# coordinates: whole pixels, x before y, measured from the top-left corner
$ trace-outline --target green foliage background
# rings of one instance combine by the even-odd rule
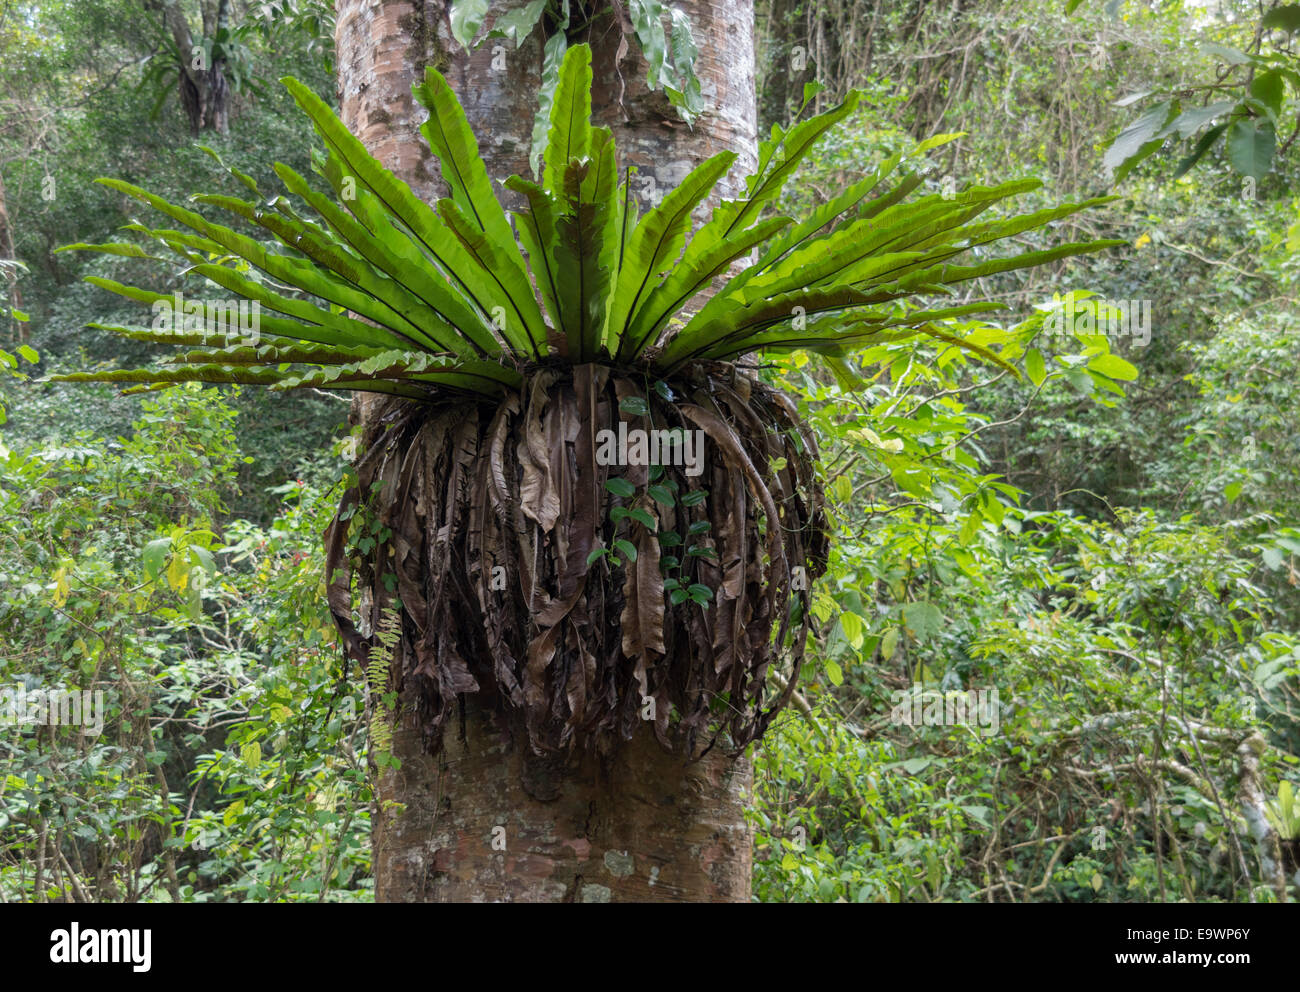
[[[903,341],[824,364],[801,353],[769,359],[762,373],[791,391],[818,433],[837,537],[829,574],[814,587],[818,629],[798,700],[757,748],[755,898],[766,901],[1270,901],[1300,897],[1296,841],[1266,842],[1239,800],[1253,786],[1286,832],[1284,782],[1300,783],[1300,484],[1296,437],[1298,161],[1280,124],[1277,157],[1249,193],[1222,142],[1181,179],[1170,178],[1186,149],[1171,139],[1113,187],[1123,198],[1022,246],[1120,236],[1133,246],[982,283],[972,292],[1009,303],[1005,317],[959,325],[1026,371],[1021,381],[941,345]],[[320,536],[336,498],[347,407],[328,396],[182,386],[144,399],[103,388],[32,384],[24,375],[140,363],[144,354],[83,325],[129,319],[81,275],[145,283],[138,261],[52,253],[65,242],[107,240],[129,217],[93,177],[120,175],[177,202],[196,190],[239,192],[211,158],[194,148],[177,103],[140,88],[157,39],[127,0],[7,5],[0,14],[0,172],[20,270],[0,277],[6,323],[0,489],[0,684],[103,689],[110,715],[99,738],[62,728],[0,728],[0,893],[6,900],[368,900],[370,786],[362,686],[346,680],[321,590]],[[897,7],[877,20],[869,59],[860,53],[796,74],[788,57],[811,23],[871,13],[825,1],[786,19],[764,14],[763,107],[782,78],[864,88],[868,97],[788,186],[782,209],[798,216],[884,158],[939,132],[967,132],[934,152],[925,191],[1031,175],[1045,184],[1022,209],[1110,192],[1105,149],[1143,107],[1112,105],[1127,94],[1212,79],[1217,61],[1197,41],[1246,47],[1258,10],[1245,4],[1231,23],[1186,4],[1085,4],[1069,15],[1060,0]],[[203,137],[229,163],[274,186],[265,163],[279,159],[306,173],[313,137],[278,86],[236,92],[230,135]],[[254,80],[293,74],[324,95],[333,92],[323,22],[311,4],[288,4],[295,16],[263,31],[252,4],[244,36]],[[1053,293],[1151,302],[1152,341],[1047,332]],[[897,692],[998,689],[999,728],[901,725],[890,718]]]

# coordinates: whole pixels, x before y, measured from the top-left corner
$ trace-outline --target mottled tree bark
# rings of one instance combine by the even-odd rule
[[[647,728],[608,761],[586,758],[562,764],[539,759],[482,696],[465,696],[461,727],[449,730],[437,757],[424,755],[415,707],[404,705],[391,745],[402,768],[385,771],[379,782],[373,832],[376,898],[381,901],[749,901],[752,833],[743,816],[753,775],[748,758],[731,759],[718,749],[693,765],[663,752]],[[429,200],[442,194],[436,166],[417,131],[426,114],[411,97],[411,86],[429,64],[446,74],[464,104],[493,178],[528,173],[528,151],[541,67],[541,41],[535,37],[516,49],[488,44],[469,56],[450,39],[444,0],[338,0],[336,35],[342,117],[379,160]],[[646,82],[646,66],[629,31],[625,50],[609,18],[598,19],[588,39],[594,50],[596,121],[614,128],[622,164],[637,164],[660,194],[676,185],[700,160],[728,148],[741,157],[724,190],[734,194],[756,161],[752,0],[684,0],[701,54],[696,69],[709,112],[690,129]],[[363,419],[374,407],[365,402],[353,409]]]
[[[225,76],[226,58],[214,51],[212,63],[206,74],[207,90],[204,99],[204,116],[205,126],[224,134],[228,132],[229,124],[229,108],[230,88]],[[230,30],[230,0],[219,0],[215,16],[214,26],[209,33],[214,36],[223,30]]]
[[[380,816],[375,834],[376,896],[383,901],[510,901],[514,902],[749,901],[752,836],[743,814],[750,780],[750,763],[712,755],[690,766],[663,751],[648,732],[629,744],[610,763],[591,759],[556,768],[534,757],[524,743],[514,743],[471,697],[467,698],[465,735],[449,729],[440,755],[432,758],[420,752],[419,731],[408,717],[395,732],[393,749],[402,759],[401,770],[384,774],[379,799],[406,804],[400,815]]]
[[[418,131],[429,115],[412,97],[411,89],[430,65],[448,77],[467,112],[491,176],[499,181],[514,173],[527,174],[529,144],[541,67],[541,43],[535,36],[525,40],[517,50],[502,42],[501,51],[488,44],[468,54],[451,38],[445,0],[338,0],[336,11],[336,43],[341,117],[379,161],[413,187],[415,192],[430,202],[445,194],[436,163]]]
[[[675,4],[690,16],[699,55],[694,66],[708,113],[691,127],[681,120],[663,93],[648,89],[647,66],[641,56],[628,19],[623,20],[627,46],[620,60],[616,34],[598,21],[590,39],[593,49],[593,119],[612,128],[617,144],[620,167],[635,165],[643,176],[653,176],[661,193],[676,187],[694,167],[708,157],[728,149],[739,155],[736,165],[718,188],[723,195],[734,196],[743,190],[743,180],[756,165],[756,133],[754,21],[753,0],[692,0]]]

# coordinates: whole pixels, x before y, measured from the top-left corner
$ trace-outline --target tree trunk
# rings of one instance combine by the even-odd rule
[[[479,696],[463,696],[460,726],[448,730],[437,758],[424,754],[415,707],[404,704],[391,748],[402,767],[385,771],[379,780],[372,839],[377,901],[740,901],[750,899],[752,835],[744,816],[753,773],[748,758],[732,759],[717,750],[691,765],[662,751],[647,728],[608,761],[586,758],[562,765],[539,758]],[[411,86],[430,64],[446,74],[464,104],[493,179],[528,173],[527,159],[541,64],[541,41],[535,37],[503,52],[490,43],[469,56],[452,41],[443,0],[338,0],[336,33],[342,118],[378,159],[428,200],[442,194],[436,168],[417,129],[426,116],[411,97]],[[725,191],[734,194],[756,161],[752,0],[689,0],[678,4],[690,17],[701,54],[695,67],[709,113],[689,129],[661,95],[647,91],[646,67],[627,23],[627,50],[607,19],[598,20],[589,39],[594,55],[595,122],[613,127],[622,165],[635,164],[655,183],[633,191],[654,198],[676,185],[696,163],[726,148],[741,154]],[[369,402],[355,405],[354,415],[364,419],[373,408]]]
[[[380,783],[379,804],[404,803],[401,813],[378,815],[373,840],[377,900],[408,902],[510,901],[514,902],[749,901],[752,839],[744,814],[751,773],[749,763],[714,754],[684,769],[682,760],[663,752],[648,730],[625,746],[611,763],[587,759],[569,767],[551,767],[500,729],[473,697],[466,697],[464,732],[448,731],[441,753],[435,759],[421,753],[419,729],[409,717],[394,731],[393,752],[403,761],[399,772],[386,771]]]
[[[757,161],[756,130],[754,23],[753,0],[690,0],[675,5],[689,15],[699,55],[694,63],[707,113],[691,127],[681,120],[662,93],[648,89],[646,62],[641,58],[629,17],[623,14],[627,48],[620,61],[619,32],[607,31],[603,21],[598,21],[589,42],[593,48],[593,122],[612,128],[616,141],[620,167],[636,165],[642,177],[654,176],[659,195],[675,188],[698,163],[719,152],[730,149],[738,154],[737,162],[717,191],[731,197],[743,191],[743,177],[753,172]]]
[[[229,87],[225,74],[226,58],[214,50],[211,64],[206,74],[207,90],[205,96],[204,122],[206,127],[223,134],[228,133],[229,117]],[[230,0],[219,0],[215,18],[215,25],[210,34],[214,37],[223,30],[229,31]],[[229,44],[228,40],[222,44]]]
[[[149,0],[147,6],[160,11],[163,23],[178,51],[178,96],[194,136],[204,129],[224,133],[228,131],[229,89],[225,74],[225,60],[215,58],[211,67],[196,63],[194,52],[195,46],[188,19],[178,0]],[[220,0],[215,10],[205,9],[204,18],[213,17],[215,27],[204,24],[205,32],[214,37],[216,30],[229,27],[229,0]]]

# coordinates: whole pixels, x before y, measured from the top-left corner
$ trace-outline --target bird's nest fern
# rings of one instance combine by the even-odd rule
[[[797,664],[808,627],[808,583],[825,568],[826,545],[813,440],[787,397],[727,364],[754,351],[804,349],[831,353],[925,334],[1003,365],[1000,357],[956,335],[954,320],[996,304],[918,305],[961,282],[1119,244],[1098,240],[990,258],[981,249],[1104,201],[1094,200],[988,220],[989,207],[1039,185],[1030,179],[908,200],[922,180],[895,155],[801,221],[765,213],[818,138],[852,112],[859,97],[764,140],[742,196],[720,202],[692,237],[692,219],[737,158],[727,151],[706,160],[643,216],[616,164],[612,132],[590,124],[590,50],[576,45],[562,63],[540,183],[514,176],[504,183],[520,207],[508,215],[496,195],[463,110],[445,79],[432,69],[414,91],[431,116],[423,128],[450,195],[431,207],[375,160],[318,97],[294,79],[284,81],[325,144],[314,165],[333,197],[281,163],[274,168],[291,196],[265,197],[252,177],[230,170],[255,197],[195,196],[272,236],[262,241],[121,181],[100,181],[159,210],[186,230],[127,225],[145,241],[70,247],[152,259],[151,241],[179,256],[185,272],[223,290],[258,318],[233,336],[231,300],[183,299],[92,276],[90,281],[159,312],[152,326],[104,327],[130,338],[182,348],[163,368],[70,373],[64,381],[125,381],[147,390],[187,380],[378,392],[395,398],[370,419],[355,479],[327,536],[330,604],[350,656],[366,662],[379,618],[395,604],[402,616],[391,667],[396,688],[414,688],[432,749],[459,693],[492,694],[537,751],[614,743],[648,721],[663,742],[697,755],[724,732],[733,747],[754,739],[793,691],[793,676],[776,695],[765,678],[777,652],[787,648]],[[698,474],[685,465],[599,458],[601,431],[700,431],[708,452]],[[376,542],[358,556],[348,530],[361,510],[378,522]]]

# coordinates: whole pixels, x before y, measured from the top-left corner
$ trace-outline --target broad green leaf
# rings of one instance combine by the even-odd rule
[[[1261,20],[1261,27],[1265,30],[1280,30],[1293,34],[1300,31],[1300,4],[1284,4],[1268,11]]]
[[[1255,120],[1238,120],[1228,129],[1227,142],[1228,158],[1234,169],[1243,175],[1261,179],[1267,174],[1271,165],[1276,145],[1276,132],[1271,122]]]
[[[1227,123],[1216,126],[1205,132],[1189,154],[1179,162],[1172,177],[1174,179],[1180,178],[1199,162],[1228,127]]]
[[[1151,95],[1157,91],[1153,89],[1144,89],[1126,95],[1120,99],[1113,102],[1112,106],[1119,108],[1125,108]]]
[[[504,12],[495,18],[491,35],[501,34],[511,39],[517,48],[540,21],[547,6],[547,0],[530,0],[532,1]]]
[[[430,112],[430,118],[420,129],[441,164],[441,172],[455,202],[467,216],[471,217],[484,233],[504,246],[514,244],[514,235],[504,211],[495,194],[477,143],[464,110],[445,78],[432,68],[427,68],[423,83],[413,88],[414,95]],[[508,256],[522,271],[522,262],[516,252]]]
[[[1171,125],[1181,139],[1190,137],[1200,130],[1203,126],[1218,117],[1233,110],[1236,104],[1231,101],[1219,101],[1203,107],[1194,108],[1184,111],[1173,121]]]
[[[845,611],[839,615],[839,624],[847,642],[856,650],[861,648],[864,640],[865,632],[865,624],[861,617],[854,613]]]
[[[897,627],[890,627],[883,635],[880,644],[880,650],[882,657],[886,660],[891,660],[895,654],[901,630]]]
[[[1035,348],[1030,348],[1025,355],[1025,370],[1034,386],[1041,386],[1046,377],[1046,369],[1044,359],[1041,352]]]
[[[1137,368],[1119,356],[1112,353],[1106,353],[1097,356],[1088,361],[1087,368],[1113,379],[1128,381],[1135,380],[1138,376]]]
[[[944,620],[941,612],[934,604],[926,602],[914,602],[904,604],[902,611],[904,622],[906,626],[918,640],[925,640],[939,633],[942,629]]]
[[[143,550],[142,558],[145,575],[151,581],[157,581],[162,572],[163,567],[170,552],[172,543],[171,537],[156,539],[147,543]]]
[[[1200,45],[1202,51],[1219,59],[1223,62],[1230,65],[1239,65],[1248,64],[1256,60],[1253,57],[1235,48],[1217,43],[1207,42]]]
[[[449,19],[452,36],[463,46],[469,50],[486,17],[490,4],[489,0],[452,0]]]
[[[640,46],[641,53],[648,66],[648,85],[652,90],[662,87],[666,68],[671,82],[671,64],[668,59],[667,38],[663,25],[663,18],[666,11],[664,5],[657,0],[628,0],[628,11],[634,31]]]
[[[1266,107],[1270,112],[1274,121],[1281,113],[1285,95],[1285,88],[1283,74],[1277,69],[1256,73],[1250,84],[1250,92],[1252,96]]]
[[[1112,175],[1114,182],[1119,182],[1140,162],[1159,148],[1164,140],[1163,134],[1170,120],[1178,114],[1178,101],[1164,101],[1147,110],[1120,132],[1107,148],[1103,156],[1103,165]]]
[[[604,485],[607,490],[618,497],[625,499],[631,498],[635,494],[636,490],[632,483],[625,479],[620,477],[615,477],[607,480]]]
[[[550,114],[550,129],[543,157],[544,169],[542,179],[544,187],[556,198],[564,196],[566,171],[571,160],[585,158],[591,151],[592,131],[590,123],[592,74],[590,47],[582,45],[569,49],[560,68],[557,87]]]
[[[704,110],[700,81],[693,70],[700,53],[693,37],[690,19],[684,10],[674,7],[669,7],[671,34],[669,41],[669,61],[674,79],[674,87],[664,87],[671,103],[679,109],[688,120]]]

